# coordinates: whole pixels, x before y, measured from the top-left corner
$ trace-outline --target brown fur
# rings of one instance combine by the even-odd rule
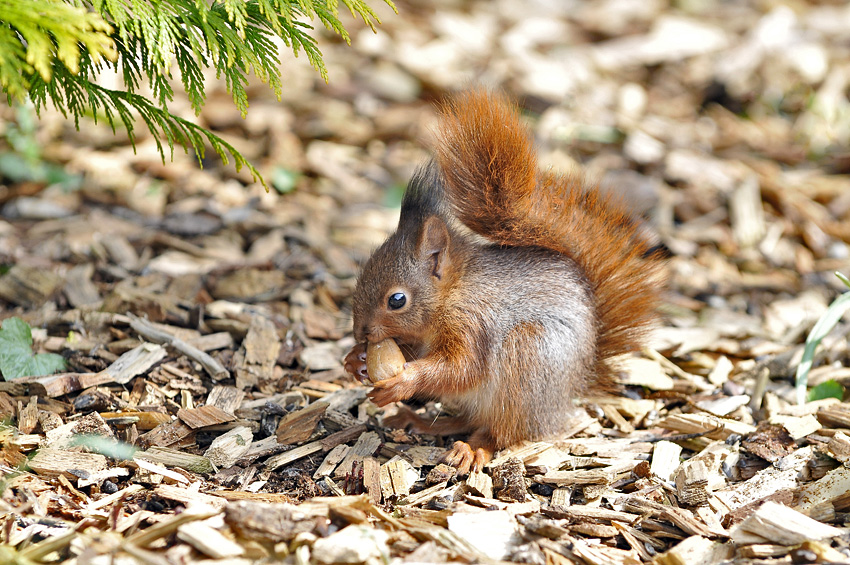
[[[578,175],[563,177],[539,173],[530,133],[504,98],[479,89],[459,95],[444,107],[436,163],[419,170],[405,194],[398,229],[371,257],[358,280],[354,296],[354,335],[359,344],[346,356],[345,370],[365,378],[364,343],[393,338],[412,355],[400,374],[375,384],[370,396],[379,406],[413,397],[438,398],[460,415],[444,422],[424,422],[406,415],[394,421],[432,434],[472,430],[467,443],[457,441],[445,459],[463,471],[484,465],[494,450],[563,431],[570,421],[573,399],[591,385],[597,387],[611,384],[610,357],[636,349],[654,315],[661,268],[640,228],[619,201],[585,185]],[[403,307],[387,299],[399,293],[407,299]],[[486,237],[491,243],[483,243],[468,230]]]
[[[588,186],[578,173],[567,176],[540,174],[530,132],[521,122],[516,110],[501,96],[480,89],[463,93],[444,105],[437,154],[438,163],[446,178],[448,200],[459,221],[477,233],[499,244],[511,246],[540,246],[569,256],[582,268],[592,288],[599,318],[596,383],[608,387],[611,380],[610,358],[638,349],[647,330],[656,317],[659,283],[662,278],[662,262],[659,255],[651,253],[652,246],[619,196],[601,193],[595,186]]]

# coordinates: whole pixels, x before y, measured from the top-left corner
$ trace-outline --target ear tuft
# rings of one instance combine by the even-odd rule
[[[419,245],[420,258],[425,261],[429,261],[431,265],[431,274],[438,279],[442,279],[449,265],[449,260],[448,249],[450,240],[450,236],[445,222],[437,216],[430,216],[424,223],[420,238]]]

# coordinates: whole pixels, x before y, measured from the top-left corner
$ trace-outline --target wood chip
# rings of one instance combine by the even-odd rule
[[[331,475],[336,466],[341,462],[351,448],[346,445],[342,444],[336,446],[328,452],[325,458],[314,473],[312,478],[317,479],[322,477]]]
[[[380,445],[382,441],[376,432],[366,432],[361,435],[335,471],[333,476],[338,478],[343,477],[349,474],[355,461],[361,462],[365,457],[373,455]]]
[[[652,456],[650,471],[662,480],[667,481],[671,479],[672,474],[680,465],[679,458],[683,448],[677,444],[666,441],[660,441],[655,444]]]
[[[265,463],[266,467],[271,471],[289,464],[300,459],[321,451],[324,449],[323,444],[319,441],[315,441],[293,449],[269,458]]]
[[[843,535],[843,530],[816,521],[789,507],[772,502],[767,502],[753,514],[735,527],[730,534],[735,541],[749,539],[745,534],[755,535],[769,542],[787,546],[796,545],[808,540],[823,540]]]
[[[797,489],[797,476],[812,457],[813,451],[811,447],[804,447],[781,459],[774,466],[761,470],[749,479],[740,483],[735,483],[720,491],[715,492],[715,496],[730,510],[734,510],[752,502],[766,497],[776,492]]]
[[[229,332],[218,332],[204,335],[193,338],[187,340],[187,343],[193,347],[205,352],[223,349],[228,349],[232,347],[234,342],[233,337]]]
[[[738,243],[745,247],[753,246],[761,240],[766,230],[760,187],[757,176],[753,174],[741,182],[736,189],[732,191],[729,202],[730,206],[732,230]]]
[[[609,484],[613,482],[621,475],[628,473],[638,464],[638,461],[626,461],[604,468],[588,470],[568,471],[551,471],[543,475],[538,475],[533,479],[538,482],[560,486],[580,485]]]
[[[241,404],[245,394],[243,391],[233,386],[217,385],[209,392],[206,402],[206,406],[214,406],[220,409],[227,414],[234,414]]]
[[[205,555],[214,559],[222,559],[241,556],[246,552],[245,548],[225,536],[216,529],[200,521],[180,525],[177,529],[177,538],[188,543]]]
[[[822,426],[818,420],[814,415],[807,415],[799,417],[775,415],[770,418],[769,423],[782,426],[788,433],[793,440],[798,440],[807,436],[820,430]]]
[[[174,444],[184,439],[195,431],[178,419],[158,426],[149,432],[139,436],[139,444],[144,447],[149,446],[157,446],[166,447]]]
[[[403,500],[404,504],[414,506],[426,503],[446,489],[448,482],[444,481],[407,496]]]
[[[74,266],[65,274],[65,283],[63,287],[63,292],[71,305],[77,308],[98,303],[101,299],[100,293],[95,285],[92,281],[92,277],[94,273],[94,265],[90,263]]]
[[[51,477],[62,475],[69,479],[75,479],[106,469],[107,465],[107,458],[99,454],[75,452],[48,448],[44,448],[37,451],[35,455],[28,461],[28,467],[40,475]]]
[[[22,434],[11,438],[8,442],[8,444],[23,452],[27,452],[37,448],[41,445],[43,438],[40,434]]]
[[[707,438],[724,440],[733,434],[747,435],[755,431],[755,426],[732,420],[720,418],[702,414],[679,414],[665,418],[658,422],[658,426],[685,434],[704,433]]]
[[[525,442],[515,447],[506,449],[499,452],[499,456],[490,461],[486,466],[489,468],[500,465],[512,458],[518,459],[524,463],[530,460],[535,460],[550,449],[552,448],[552,443],[546,442]]]
[[[707,378],[710,383],[716,386],[720,386],[727,381],[731,372],[734,367],[730,360],[725,356],[720,356],[709,374]]]
[[[493,486],[495,497],[502,501],[513,502],[521,502],[525,501],[527,495],[525,479],[525,468],[521,461],[517,458],[512,458],[499,465],[492,468]]]
[[[647,513],[654,517],[670,522],[690,535],[709,537],[717,535],[701,522],[696,520],[691,513],[683,509],[664,505],[651,501],[642,499],[632,496],[623,500],[623,504],[626,510],[638,513]]]
[[[87,506],[87,511],[93,511],[108,507],[119,501],[127,499],[134,494],[145,490],[144,486],[137,484],[133,484],[112,494],[91,502]]]
[[[280,350],[280,343],[275,326],[271,320],[261,316],[252,316],[247,336],[246,336],[241,347],[235,356],[233,364],[236,376],[236,387],[243,390],[251,387],[259,382],[271,380],[273,376],[272,372]]]
[[[315,520],[310,511],[290,504],[283,504],[265,503],[243,500],[227,504],[224,516],[225,522],[240,536],[246,539],[275,543],[292,540],[298,533],[311,531],[315,525]]]
[[[316,540],[312,547],[311,556],[317,563],[324,564],[377,562],[390,551],[387,547],[389,534],[382,530],[353,525],[342,529],[326,537]]]
[[[710,494],[708,488],[709,480],[708,476],[709,472],[705,462],[701,460],[690,460],[683,463],[677,470],[674,478],[676,486],[678,498],[680,503],[686,506],[696,506],[705,503],[708,499]]]
[[[796,447],[795,442],[784,428],[780,426],[762,422],[757,429],[742,441],[742,447],[747,451],[772,463],[793,452]]]
[[[592,520],[615,521],[631,524],[635,522],[642,517],[638,514],[602,508],[596,506],[580,505],[575,504],[567,507],[563,506],[554,507],[548,510],[544,510],[544,514],[555,518],[577,520]]]
[[[92,387],[112,382],[112,377],[105,373],[62,373],[40,377],[23,377],[17,380],[18,384],[24,384],[32,386],[40,396],[45,396],[51,398],[55,398]]]
[[[303,442],[311,437],[323,415],[329,406],[327,402],[318,401],[310,404],[305,407],[287,414],[280,420],[276,433],[278,441],[281,445],[286,445]]]
[[[450,532],[454,533],[491,559],[502,560],[506,558],[511,549],[521,542],[512,516],[504,511],[497,510],[488,512],[472,513],[456,513],[448,516],[448,528]]]
[[[34,396],[30,398],[28,403],[21,408],[19,403],[18,416],[18,429],[25,434],[29,434],[33,432],[39,424],[38,415],[38,398]]]
[[[219,469],[225,469],[233,466],[250,448],[253,441],[253,434],[249,428],[245,426],[237,426],[231,430],[215,438],[203,455]]]
[[[198,429],[216,425],[236,420],[235,416],[226,412],[215,406],[207,405],[198,408],[188,409],[180,409],[177,414],[178,419],[187,425],[190,429]]]
[[[799,490],[799,501],[797,506],[798,510],[808,510],[824,502],[831,502],[835,505],[835,509],[841,511],[847,511],[850,507],[850,469],[844,466],[834,469],[818,480],[802,485]]]
[[[217,498],[189,493],[179,494],[180,491],[186,491],[186,489],[180,489],[176,487],[163,487],[156,487],[161,490],[163,498],[168,498],[187,504],[190,500],[201,501],[198,508],[189,508],[183,512],[168,518],[144,530],[138,531],[125,537],[125,542],[136,546],[145,547],[176,532],[180,525],[194,521],[205,520],[220,513],[220,509],[212,507],[204,501]],[[174,495],[177,498],[169,498]]]
[[[363,485],[372,503],[376,505],[381,503],[382,492],[380,474],[380,463],[375,457],[365,457],[362,462],[363,474]]]
[[[553,490],[551,501],[551,506],[559,508],[570,506],[570,501],[573,491],[573,487],[560,487]]]
[[[197,492],[193,490],[177,486],[167,485],[159,485],[153,491],[156,495],[162,498],[179,502],[186,505],[199,505],[202,507],[210,507],[218,509],[223,509],[227,503],[226,499]]]
[[[589,522],[584,523],[578,523],[570,526],[569,531],[573,533],[577,533],[591,537],[602,538],[611,538],[617,536],[620,532],[615,527],[603,524],[597,524]]]
[[[143,343],[137,347],[123,354],[104,371],[105,374],[110,376],[115,383],[122,384],[128,383],[136,376],[145,374],[155,365],[164,359],[167,353],[164,347],[160,345],[148,343]]]
[[[699,536],[692,536],[678,544],[670,550],[656,557],[654,562],[660,565],[689,565],[699,563],[719,563],[731,557],[732,551],[728,546],[724,546],[707,538]]]
[[[409,495],[412,486],[419,478],[419,472],[404,458],[397,456],[391,459],[380,467],[380,481],[383,497],[386,501],[392,498],[396,499]]]
[[[214,470],[209,459],[202,456],[179,450],[154,446],[143,452],[136,452],[135,458],[144,459],[154,463],[170,467],[177,467],[192,472],[200,474],[212,473]]]
[[[465,481],[465,485],[474,493],[486,498],[493,498],[493,479],[488,475],[480,471],[474,471],[469,473]]]
[[[850,458],[850,437],[839,430],[830,440],[827,446],[832,457],[845,464]]]
[[[832,404],[828,406],[820,408],[816,414],[817,418],[824,426],[833,427],[850,428],[850,406],[843,404]]]
[[[20,264],[15,264],[0,279],[0,297],[8,302],[30,308],[35,308],[43,304],[61,286],[63,279],[60,275],[48,269]]]
[[[632,357],[627,360],[623,367],[627,375],[624,380],[624,384],[635,386],[644,386],[654,391],[669,390],[674,389],[674,382],[672,378],[668,376],[659,362],[654,360],[636,357]]]
[[[129,411],[125,412],[99,412],[100,416],[110,425],[121,426],[135,425],[138,430],[151,430],[162,424],[171,422],[172,418],[167,413],[151,411]]]
[[[167,478],[177,483],[188,484],[189,480],[183,474],[170,470],[164,466],[152,462],[140,457],[134,457],[134,461],[139,469],[136,473],[136,481],[157,484],[163,482],[157,478],[159,477]]]

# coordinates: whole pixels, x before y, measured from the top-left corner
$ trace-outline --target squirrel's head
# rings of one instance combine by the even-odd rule
[[[368,260],[357,282],[353,298],[354,337],[359,342],[377,342],[389,337],[394,338],[400,343],[414,346],[422,344],[429,332],[441,287],[447,284],[453,270],[450,231],[445,221],[437,215],[430,215],[415,230],[402,223],[399,228]]]

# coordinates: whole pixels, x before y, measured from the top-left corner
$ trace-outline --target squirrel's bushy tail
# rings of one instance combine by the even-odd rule
[[[444,104],[436,152],[438,165],[445,180],[447,197],[457,219],[473,231],[498,244],[512,246],[538,246],[554,250],[569,256],[584,270],[594,292],[599,323],[598,354],[598,381],[608,382],[610,370],[607,359],[640,348],[642,339],[655,318],[661,277],[661,261],[639,223],[616,195],[601,192],[594,186],[587,186],[579,174],[563,176],[539,172],[531,134],[513,107],[503,96],[479,88],[459,94]]]

